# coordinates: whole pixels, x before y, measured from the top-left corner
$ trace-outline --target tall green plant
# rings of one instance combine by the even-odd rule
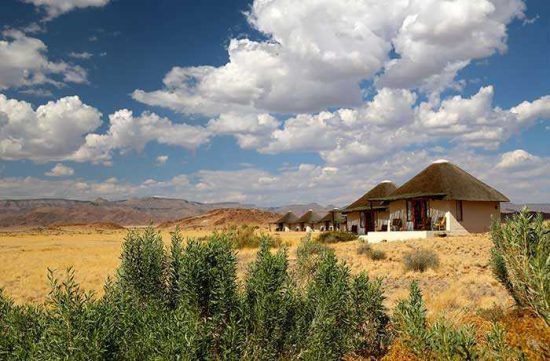
[[[183,239],[177,225],[176,228],[171,234],[171,243],[168,270],[168,303],[172,308],[176,308],[180,303],[182,290],[181,289],[181,277],[183,265],[183,247],[182,245]]]
[[[237,357],[240,352],[240,344],[242,336],[242,330],[238,320],[240,316],[240,298],[237,291],[236,272],[236,256],[230,239],[222,234],[213,234],[207,242],[193,240],[189,241],[183,254],[179,278],[181,290],[181,302],[191,308],[196,308],[206,327],[205,333],[207,338],[204,343],[205,347],[203,356],[214,355],[222,357],[233,355]]]
[[[382,288],[382,279],[370,280],[366,273],[361,273],[353,279],[351,289],[352,317],[354,326],[353,331],[353,349],[358,353],[367,356],[373,356],[378,357],[384,354],[390,342],[390,335],[388,331],[389,318],[385,307],[383,303],[385,299]]]
[[[42,334],[44,326],[44,310],[40,307],[30,305],[22,306],[15,305],[13,301],[5,296],[2,289],[0,289],[0,359],[26,360],[31,359]]]
[[[96,302],[92,298],[92,294],[82,290],[75,279],[75,271],[69,268],[63,281],[58,280],[51,270],[48,275],[51,286],[51,290],[47,302],[48,311],[45,317],[45,325],[39,341],[36,347],[34,358],[46,360],[56,359],[77,360],[100,360],[104,358],[104,349],[100,331],[98,327]]]
[[[519,214],[514,215],[512,219],[503,224],[495,220],[492,226],[491,236],[494,246],[492,253],[491,264],[494,275],[508,291],[519,307],[528,308],[543,318],[548,325],[550,325],[550,230],[545,225],[541,214],[535,216],[531,215],[525,207]]]
[[[254,263],[250,265],[247,276],[244,299],[244,312],[243,316],[246,321],[246,332],[247,336],[245,354],[247,358],[258,360],[270,360],[289,352],[285,348],[288,344],[287,340],[292,333],[292,318],[297,310],[294,291],[295,286],[288,272],[288,261],[286,249],[282,248],[275,253],[271,253],[269,241],[264,240],[261,244]]]
[[[306,295],[307,299],[306,310],[310,317],[303,353],[305,359],[311,360],[328,359],[334,360],[339,359],[347,352],[352,349],[352,337],[353,327],[351,293],[349,268],[344,264],[339,264],[333,252],[327,252],[322,255],[318,268],[311,282],[308,286]]]
[[[161,235],[150,226],[142,232],[134,231],[130,231],[125,238],[122,248],[121,263],[118,273],[120,284],[124,291],[133,293],[137,296],[143,299],[162,299],[165,293],[167,273],[166,270],[167,259]]]

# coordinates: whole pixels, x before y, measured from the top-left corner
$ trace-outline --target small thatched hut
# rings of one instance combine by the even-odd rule
[[[307,231],[320,230],[320,224],[319,222],[323,217],[317,213],[310,209],[298,219],[296,224],[295,229],[301,231]]]
[[[344,230],[345,228],[346,220],[341,211],[335,209],[330,211],[318,221],[318,228],[322,231]]]
[[[388,196],[377,198],[389,206],[388,222],[390,226],[388,231],[409,232],[417,231],[418,235],[409,234],[410,237],[421,238],[421,232],[442,231],[454,234],[476,232],[487,232],[490,228],[492,218],[498,219],[500,215],[500,202],[509,201],[507,197],[496,190],[455,165],[445,160],[440,160],[433,163],[419,173]],[[369,240],[377,238],[369,234]],[[383,239],[388,239],[388,235],[382,235]]]
[[[282,231],[287,232],[291,230],[297,223],[299,218],[298,218],[291,210],[274,222],[276,225],[276,231]]]
[[[388,211],[388,205],[379,199],[389,195],[397,189],[394,183],[388,180],[381,182],[358,199],[343,209],[342,212],[347,218],[347,230],[354,233],[362,235],[372,231],[381,230],[387,227]]]

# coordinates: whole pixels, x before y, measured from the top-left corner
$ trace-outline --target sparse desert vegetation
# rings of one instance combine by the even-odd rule
[[[406,253],[403,259],[404,266],[406,271],[412,271],[423,272],[430,268],[434,269],[439,266],[439,257],[433,250],[422,248],[419,249],[416,249]]]

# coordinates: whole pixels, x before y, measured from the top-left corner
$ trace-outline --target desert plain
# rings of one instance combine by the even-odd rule
[[[392,308],[399,299],[406,297],[411,281],[418,280],[425,296],[428,309],[433,313],[463,312],[475,309],[488,309],[496,306],[506,308],[512,305],[512,300],[493,276],[488,264],[491,246],[489,234],[481,234],[400,242],[393,242],[374,244],[372,248],[384,251],[387,259],[373,261],[365,255],[358,254],[359,241],[330,244],[339,260],[346,262],[352,273],[367,271],[370,277],[382,277],[388,306]],[[75,268],[77,279],[83,288],[101,295],[106,278],[114,275],[118,266],[121,247],[128,229],[104,229],[85,226],[74,226],[52,229],[8,231],[0,232],[0,288],[18,303],[41,303],[47,298],[49,287],[47,276],[48,268],[54,270],[60,278],[67,267]],[[416,248],[428,248],[439,255],[439,267],[422,272],[405,272],[403,264],[403,255]],[[270,232],[281,238],[283,244],[287,246],[291,269],[295,264],[297,247],[304,232]],[[257,249],[246,248],[237,250],[239,276],[243,276],[249,263],[254,260]],[[208,235],[211,231],[201,230],[183,230],[182,235],[187,238],[194,238]],[[167,245],[170,239],[170,231],[163,229],[160,233]]]

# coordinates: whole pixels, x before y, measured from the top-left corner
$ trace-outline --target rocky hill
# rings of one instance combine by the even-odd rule
[[[224,208],[210,211],[200,215],[162,223],[159,226],[159,228],[175,228],[176,224],[182,229],[221,229],[233,225],[241,225],[245,224],[253,226],[258,226],[262,228],[268,228],[269,224],[277,220],[281,215],[273,212],[257,209],[250,209]]]

